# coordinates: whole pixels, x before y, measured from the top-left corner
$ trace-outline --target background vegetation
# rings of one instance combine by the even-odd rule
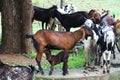
[[[109,10],[111,14],[115,14],[117,20],[118,19],[120,18],[120,9],[119,11],[120,5],[120,0],[65,0],[66,2],[64,3],[69,4],[74,4],[75,8],[76,6],[77,11],[83,11],[81,10],[86,11],[90,11],[91,9],[95,9],[99,11],[101,14],[102,10],[102,9]],[[56,6],[60,7],[60,0],[32,0],[33,5],[41,7],[48,8],[52,6],[53,5],[58,5]],[[33,32],[35,32],[39,29],[41,29],[41,24],[37,25],[39,24],[36,24],[36,21],[34,25],[33,23]],[[76,29],[71,30],[73,31]]]

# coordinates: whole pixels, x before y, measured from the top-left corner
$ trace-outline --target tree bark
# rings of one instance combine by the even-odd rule
[[[31,21],[33,14],[32,1],[30,0],[22,0],[22,14],[23,12],[22,17],[22,35],[25,36],[27,34],[32,34],[32,26],[30,25],[32,25]],[[33,45],[31,44],[31,40],[27,39],[23,39],[22,42],[23,40],[22,44],[24,44],[22,46],[24,50],[24,52],[32,52],[33,50]],[[27,5],[27,6],[26,7],[26,5]],[[31,14],[30,15],[30,13],[31,13]]]
[[[27,45],[25,39],[24,41],[23,36],[27,33],[32,33],[31,23],[31,19],[30,17],[32,13],[31,14],[31,9],[32,5],[30,1],[32,0],[1,0],[2,4],[1,2],[2,6],[1,13],[2,17],[1,15],[2,19],[2,41],[0,49],[1,54],[2,53],[17,53],[32,52],[32,45],[30,40],[27,41],[27,44],[29,41],[29,45]],[[29,3],[27,3],[25,7],[25,4],[27,2]],[[28,11],[24,11],[24,9],[26,10]],[[28,50],[27,48],[29,48],[29,52]],[[27,21],[26,19],[27,17]],[[25,16],[26,15],[28,16]]]
[[[2,8],[1,0],[0,1],[0,13]]]

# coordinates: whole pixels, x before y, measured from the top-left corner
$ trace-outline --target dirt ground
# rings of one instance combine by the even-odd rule
[[[69,74],[65,76],[62,75],[62,70],[61,69],[57,70],[55,70],[53,71],[53,75],[51,76],[48,75],[49,71],[50,70],[44,70],[45,74],[45,75],[38,74],[34,75],[39,79],[39,78],[45,80],[43,79],[47,80],[45,79],[51,79],[49,80],[54,79],[64,79],[64,80],[68,78],[69,80],[71,78],[72,80],[72,78],[77,80],[83,78],[82,80],[94,80],[92,79],[96,80],[97,75],[99,79],[100,76],[100,80],[102,79],[103,80],[107,80],[106,78],[105,75],[104,75],[102,73],[102,71],[99,67],[98,69],[99,70],[94,72],[86,71],[82,68],[79,69],[69,69]],[[32,65],[37,66],[35,59],[30,59],[25,56],[21,54],[0,54],[0,60],[4,62],[5,63],[7,63],[11,65],[13,64],[18,65],[26,65],[24,66],[28,65]],[[119,68],[115,68],[111,67],[111,73],[115,72],[113,73],[115,73],[120,70],[120,68],[118,69]],[[117,79],[111,79],[114,80],[119,80]],[[89,78],[87,79],[83,79],[85,78]],[[91,79],[88,79],[90,78],[91,76]],[[103,78],[105,77],[105,79],[103,79]],[[74,73],[74,77],[73,75]],[[102,75],[104,76],[102,77]]]
[[[35,59],[30,59],[25,56],[21,54],[0,54],[0,60],[4,62],[5,63],[7,63],[11,65],[23,65],[27,66],[28,65],[32,65],[36,66],[37,65]]]

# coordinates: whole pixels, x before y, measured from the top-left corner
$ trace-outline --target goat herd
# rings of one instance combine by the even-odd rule
[[[55,56],[58,57],[54,59],[49,56],[51,58],[47,58],[51,65],[51,69],[49,74],[52,74],[54,64],[59,63],[59,57],[63,63],[64,61],[63,68],[63,75],[65,75],[68,73],[67,66],[68,68],[67,62],[69,62],[65,59],[64,58],[66,56],[68,56],[69,52],[73,49],[76,44],[76,43],[81,41],[84,43],[85,57],[85,67],[87,70],[87,66],[88,68],[90,62],[89,59],[89,55],[91,51],[94,52],[94,68],[96,64],[103,66],[103,73],[109,73],[110,71],[110,58],[112,53],[115,60],[115,53],[114,49],[118,39],[117,35],[119,34],[120,27],[120,23],[119,19],[115,20],[115,15],[111,15],[109,10],[104,10],[102,11],[104,12],[100,13],[96,10],[90,10],[89,12],[85,11],[76,11],[73,5],[71,3],[68,7],[68,5],[64,6],[62,10],[57,8],[57,6],[53,6],[48,9],[39,8],[34,6],[33,8],[35,12],[32,20],[37,20],[42,21],[42,24],[46,23],[46,29],[49,28],[49,30],[44,30],[43,24],[42,27],[43,29],[38,31],[33,35],[26,35],[26,38],[32,38],[34,42],[34,47],[35,47],[37,52],[36,61],[39,67],[40,72],[43,74],[44,74],[43,70],[41,66],[41,58],[45,48],[50,49],[63,49],[65,54],[61,56],[63,57],[62,60],[60,57],[62,57],[58,54],[60,56]],[[66,31],[55,31],[53,30],[57,23],[62,27],[65,28]],[[73,32],[70,32],[70,28],[77,28],[75,27],[80,27],[80,29]],[[46,53],[47,57],[48,57],[48,52]],[[38,13],[39,15],[39,16],[37,15]],[[57,58],[58,62],[56,60]],[[49,53],[50,55],[50,50]]]
[[[50,62],[51,66],[51,68],[49,74],[50,76],[52,73],[54,65],[64,61],[62,71],[63,69],[63,75],[69,74],[68,73],[68,66],[67,64],[70,51],[71,51],[78,42],[83,42],[85,54],[85,69],[87,69],[88,68],[90,63],[89,58],[91,50],[94,55],[94,63],[93,67],[96,67],[94,66],[99,65],[103,67],[103,73],[110,73],[110,58],[112,53],[115,60],[115,50],[114,52],[115,46],[119,38],[116,36],[120,34],[120,21],[119,19],[115,19],[115,16],[110,14],[110,11],[104,9],[102,13],[100,13],[96,10],[90,10],[89,12],[85,11],[76,11],[73,5],[71,4],[64,6],[63,9],[58,9],[57,6],[53,5],[53,6],[47,9],[34,6],[33,7],[34,12],[32,20],[32,23],[34,20],[41,21],[42,23],[42,30],[37,31],[34,35],[30,34],[28,34],[24,37],[27,38],[31,38],[33,41],[34,46],[37,52],[36,61],[38,65],[39,71],[42,73],[40,74],[44,74],[43,70],[41,66],[41,59],[44,52],[46,55],[46,59]],[[52,55],[50,49],[59,49],[63,50],[63,51],[54,56]],[[73,32],[70,32],[71,27],[72,28],[76,28],[77,27],[81,28]],[[58,29],[60,30],[56,31],[54,30],[57,25],[58,23]],[[65,29],[67,31],[62,31],[61,28]],[[44,23],[46,24],[45,27],[46,27],[44,30]]]

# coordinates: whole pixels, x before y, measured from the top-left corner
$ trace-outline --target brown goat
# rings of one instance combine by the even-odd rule
[[[41,60],[44,49],[45,48],[47,47],[48,48],[49,46],[49,50],[51,48],[56,48],[65,50],[66,54],[67,53],[71,50],[72,50],[75,45],[75,43],[76,43],[82,39],[83,39],[87,36],[91,36],[92,35],[88,30],[86,27],[82,27],[81,29],[77,30],[74,32],[60,32],[49,30],[40,30],[35,33],[33,37],[33,35],[26,35],[26,38],[32,38],[34,43],[34,47],[35,47],[37,52],[36,61],[39,67],[39,71],[40,70],[42,74],[44,74],[43,70],[41,66]]]
[[[120,35],[120,20],[118,19],[113,23],[114,27],[114,32],[116,36],[116,34]]]
[[[63,75],[66,75],[68,72],[67,67],[68,69],[68,65],[67,65],[69,54],[66,54],[65,51],[62,51],[60,52],[56,55],[51,55],[51,51],[49,50],[45,50],[44,53],[46,54],[46,58],[49,62],[51,64],[51,68],[49,74],[50,76],[52,74],[54,67],[54,65],[58,64],[62,62],[63,62],[63,66],[62,71],[63,69]]]
[[[89,11],[88,16],[89,19],[92,19],[95,24],[100,24],[101,22],[101,17],[100,13],[96,10],[93,9]]]

